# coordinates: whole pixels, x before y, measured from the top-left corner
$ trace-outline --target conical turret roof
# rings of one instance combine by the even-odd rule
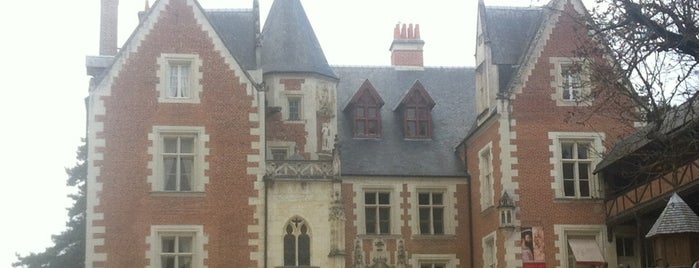
[[[261,64],[264,73],[314,73],[337,79],[336,75],[330,67],[304,10],[300,0],[274,0],[264,26],[262,34],[263,36],[261,56]]]
[[[699,218],[689,206],[674,192],[667,205],[646,236],[647,237],[652,237],[658,235],[667,234],[682,233],[699,232]]]

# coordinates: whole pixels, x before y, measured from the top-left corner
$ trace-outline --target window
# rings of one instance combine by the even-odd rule
[[[360,99],[360,102],[357,103],[354,109],[354,137],[379,137],[381,133],[380,116],[380,106],[372,101],[370,100]]]
[[[271,151],[272,160],[278,160],[276,161],[286,160],[288,156],[288,150],[284,148],[272,148]]]
[[[459,260],[457,259],[455,254],[411,254],[410,263],[410,267],[425,268],[456,268],[459,264]]]
[[[152,143],[152,147],[147,150],[151,153],[152,159],[147,166],[153,170],[148,178],[154,192],[169,192],[173,193],[198,192],[203,192],[205,184],[208,183],[208,177],[204,174],[208,166],[204,159],[209,151],[204,145],[208,140],[208,135],[205,134],[203,127],[176,126],[154,126],[153,133],[148,136]]]
[[[420,228],[420,234],[444,234],[444,204],[443,193],[431,192],[426,192],[424,193],[418,193],[419,222]]]
[[[585,65],[582,59],[576,58],[551,57],[549,61],[553,64],[554,69],[550,71],[553,78],[550,85],[556,91],[551,94],[551,99],[555,101],[558,106],[591,105],[592,98],[591,93],[591,89],[588,82],[588,78],[585,71]]]
[[[167,96],[169,98],[189,98],[190,94],[189,78],[190,74],[190,62],[172,62],[170,66],[169,78],[169,82]]]
[[[190,235],[169,235],[161,237],[161,249],[160,253],[162,268],[188,268],[192,267],[193,251],[193,237]]]
[[[491,147],[490,143],[480,150],[479,155],[479,163],[480,183],[481,205],[481,209],[482,211],[494,205],[494,192],[493,185],[494,183],[492,173],[493,173],[492,160]]]
[[[205,246],[208,242],[208,237],[203,234],[203,226],[199,225],[155,225],[150,227],[151,231],[150,235],[146,238],[149,247],[145,254],[148,260],[149,264],[146,268],[199,268],[206,267],[204,263],[207,253]]]
[[[430,133],[431,121],[430,112],[427,107],[423,106],[404,107],[405,129],[405,138],[428,138],[431,136]]]
[[[194,158],[194,137],[188,135],[186,136],[165,136],[163,139],[164,146],[163,159],[163,170],[165,185],[164,191],[191,191],[192,187],[191,181]]]
[[[434,102],[420,82],[421,81],[416,81],[412,88],[408,92],[404,98],[398,106],[397,110],[402,110],[403,118],[404,137],[410,139],[428,139],[432,137],[431,111],[435,104]]]
[[[585,142],[567,141],[562,143],[561,144],[561,159],[564,195],[566,197],[591,197],[590,183],[591,173],[590,142]]]
[[[421,263],[420,266],[420,268],[446,268],[446,264],[442,263]]]
[[[297,121],[301,120],[301,100],[303,100],[299,97],[289,97],[288,100],[288,120],[291,121]]]
[[[496,267],[496,260],[495,239],[494,234],[491,234],[483,239],[483,256],[484,268],[492,268]]]
[[[198,55],[190,54],[161,54],[157,61],[160,69],[158,70],[159,81],[157,88],[160,94],[158,101],[168,103],[200,103],[199,94],[203,90],[199,82],[202,75],[200,70],[201,62]]]
[[[391,211],[390,200],[390,192],[365,192],[365,220],[366,234],[390,234],[390,215]]]
[[[606,225],[561,225],[555,224],[554,228],[555,246],[560,253],[561,265],[564,268],[587,268],[600,267],[606,265],[605,256],[605,246],[613,246],[613,244],[606,243]]]
[[[552,140],[553,146],[550,146],[552,157],[550,161],[554,168],[551,174],[555,177],[555,182],[552,186],[558,198],[598,198],[602,196],[600,185],[597,177],[592,174],[593,168],[599,161],[604,149],[602,142],[604,138],[604,133],[585,132],[550,132],[548,137]]]
[[[561,76],[563,80],[562,87],[562,99],[565,101],[573,101],[580,100],[582,94],[581,90],[582,90],[581,74],[579,66],[572,64],[567,64],[562,66]]]
[[[283,240],[284,248],[284,266],[310,266],[310,241],[309,228],[305,221],[299,217],[295,217],[288,222],[285,228],[285,235]]]
[[[623,237],[617,236],[616,239],[616,246],[617,256],[624,257],[633,257],[634,255],[634,239],[630,237]]]
[[[345,111],[350,112],[351,110],[353,121],[353,136],[356,138],[375,138],[381,136],[381,109],[384,103],[369,80],[365,80],[365,81],[352,98],[349,103]]]

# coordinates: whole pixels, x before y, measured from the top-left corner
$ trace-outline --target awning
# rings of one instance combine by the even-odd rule
[[[586,265],[596,265],[594,266],[603,265],[606,263],[599,247],[596,241],[592,239],[569,239],[568,242],[574,255],[577,264]]]

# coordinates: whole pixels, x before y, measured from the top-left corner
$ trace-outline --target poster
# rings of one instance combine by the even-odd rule
[[[542,228],[538,227],[521,227],[521,245],[522,253],[521,257],[523,262],[542,262],[545,260],[544,247],[544,234]]]

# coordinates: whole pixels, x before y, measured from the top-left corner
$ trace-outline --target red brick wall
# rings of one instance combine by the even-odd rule
[[[423,57],[423,50],[397,50],[392,52],[391,59],[392,66],[417,66],[421,67],[424,66]]]
[[[258,166],[247,163],[247,155],[260,153],[251,149],[251,143],[259,141],[259,137],[250,135],[250,129],[259,127],[258,122],[249,122],[249,114],[257,111],[251,104],[254,98],[246,94],[246,85],[240,81],[240,74],[230,70],[206,33],[201,30],[190,7],[181,0],[172,0],[150,33],[140,45],[137,52],[131,54],[111,86],[111,96],[104,97],[106,115],[97,120],[104,123],[104,132],[97,134],[105,139],[104,156],[98,181],[103,183],[103,190],[98,193],[100,204],[96,209],[96,213],[104,213],[104,220],[94,222],[95,226],[105,226],[105,245],[96,251],[108,253],[104,267],[144,267],[147,263],[145,253],[149,246],[145,241],[150,232],[150,225],[204,225],[204,234],[210,238],[205,248],[208,252],[208,267],[225,267],[237,262],[242,267],[257,266],[250,259],[250,252],[259,250],[248,245],[248,240],[257,236],[247,232],[248,225],[257,224],[253,218],[254,207],[248,205],[248,199],[258,195],[253,186],[256,176],[247,175],[247,169]],[[209,179],[204,196],[166,197],[153,195],[147,177],[152,173],[146,164],[153,159],[146,149],[152,145],[147,137],[155,125],[181,126],[203,126],[210,140],[205,146],[211,150],[206,160],[210,167],[205,171]],[[156,89],[158,68],[156,60],[163,53],[179,53],[198,54],[202,62],[201,71],[203,76],[200,82],[203,87],[200,104],[159,103]]]
[[[396,253],[398,246],[398,239],[404,240],[409,259],[413,258],[411,254],[455,254],[460,263],[459,267],[469,267],[471,259],[469,245],[470,237],[468,224],[469,220],[468,209],[468,186],[465,182],[457,184],[452,200],[456,200],[457,204],[446,204],[454,206],[450,208],[457,213],[453,219],[444,219],[454,221],[458,224],[455,229],[455,235],[449,235],[432,237],[419,235],[412,232],[410,225],[415,225],[417,220],[409,216],[410,211],[416,204],[416,198],[415,193],[409,191],[409,184],[403,183],[398,186],[399,191],[400,203],[391,207],[393,209],[399,209],[401,216],[397,219],[391,218],[392,221],[399,221],[399,227],[400,234],[391,236],[359,236],[362,240],[362,248],[364,252],[364,262],[366,266],[371,263],[370,255],[375,246],[373,244],[374,238],[382,238],[386,244],[385,249],[388,253],[389,263],[396,264]],[[354,224],[357,218],[354,212],[363,213],[363,204],[357,200],[363,200],[362,194],[354,191],[351,183],[343,183],[343,202],[345,203],[346,223],[345,229],[347,254],[346,261],[346,267],[353,267],[355,250],[355,240],[358,236],[358,229]],[[416,218],[419,215],[411,215]],[[362,221],[356,224],[364,224]]]
[[[551,185],[556,179],[550,174],[554,166],[549,162],[552,155],[549,146],[553,145],[548,136],[548,132],[601,132],[605,134],[604,144],[608,146],[629,131],[630,122],[620,122],[608,115],[621,112],[607,102],[610,95],[597,95],[592,106],[558,106],[551,96],[556,90],[550,85],[554,78],[551,73],[555,66],[549,61],[550,57],[575,57],[574,51],[581,42],[589,42],[586,29],[567,14],[574,14],[573,6],[567,4],[531,73],[521,93],[516,94],[513,99],[511,116],[516,122],[510,129],[516,133],[516,139],[511,142],[516,148],[511,157],[517,157],[517,163],[512,165],[512,169],[517,170],[518,175],[513,177],[513,182],[518,183],[519,187],[515,192],[521,199],[515,204],[519,210],[517,217],[521,222],[521,227],[542,227],[544,232],[546,266],[551,267],[561,264],[554,258],[558,251],[554,243],[557,238],[554,232],[554,224],[604,224],[605,220],[603,204],[601,200],[568,200],[556,199],[554,190]],[[493,140],[493,161],[496,205],[502,191],[500,164],[499,138],[496,132],[500,125],[494,124],[480,135],[472,139],[469,144],[467,163],[472,176],[472,190],[475,268],[483,266],[481,238],[497,229],[499,222],[497,209],[490,209],[480,213],[480,189],[478,167],[479,161],[478,152],[488,141]],[[505,267],[504,259],[505,249],[503,232],[499,232],[496,239],[498,267]],[[519,235],[519,230],[515,230],[514,235]],[[513,245],[519,247],[519,240]]]
[[[490,141],[491,144],[492,164],[494,183],[493,187],[494,191],[494,203],[496,205],[502,191],[502,186],[500,180],[502,177],[500,155],[501,154],[499,130],[500,125],[497,121],[483,129],[481,133],[472,138],[467,148],[467,164],[471,178],[470,182],[471,190],[470,196],[473,234],[473,247],[474,267],[484,267],[483,258],[482,238],[494,231],[498,230],[499,222],[499,215],[496,207],[491,207],[481,212],[481,188],[479,168],[480,159],[479,155],[479,151],[485,147]],[[496,243],[497,249],[497,259],[504,259],[504,246],[500,243]]]

